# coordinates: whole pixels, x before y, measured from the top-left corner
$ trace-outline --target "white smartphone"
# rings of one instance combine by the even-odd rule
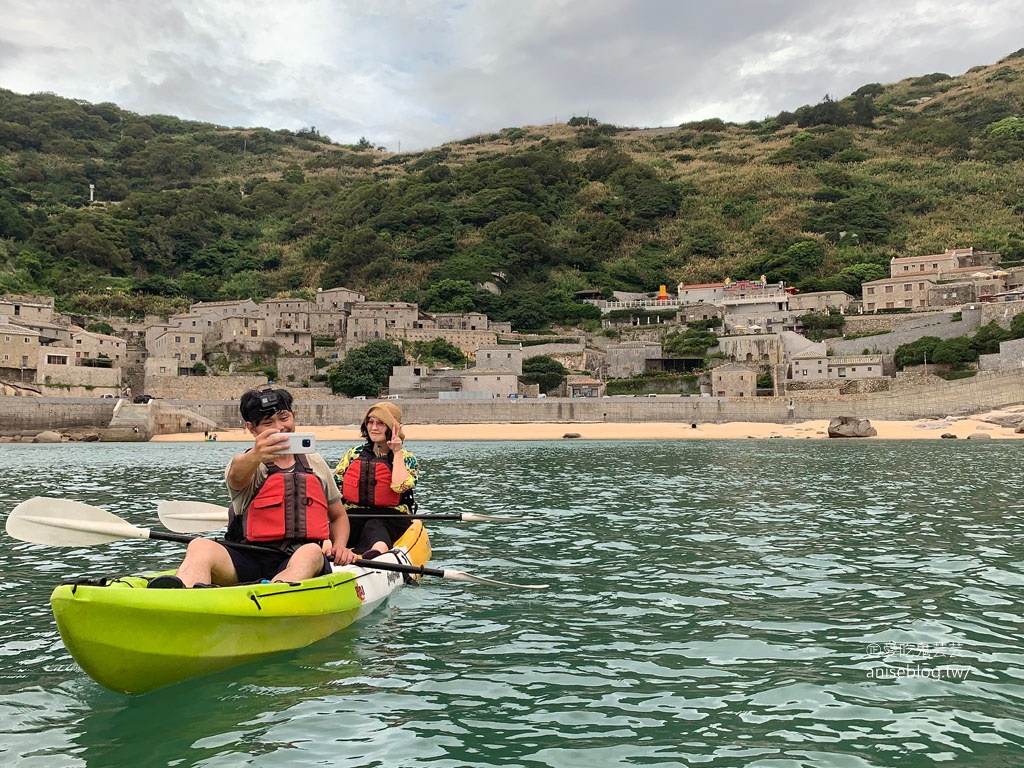
[[[299,432],[293,433],[275,433],[272,437],[277,437],[281,435],[287,435],[288,439],[288,443],[286,448],[280,453],[291,454],[306,454],[316,452],[315,433]]]

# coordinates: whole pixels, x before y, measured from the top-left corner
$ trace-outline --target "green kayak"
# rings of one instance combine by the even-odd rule
[[[147,589],[148,577],[128,576],[105,583],[62,584],[53,591],[50,602],[65,646],[83,670],[104,687],[117,692],[140,694],[181,681],[312,644],[344,628],[381,605],[407,578],[401,573],[347,565],[332,573],[295,584],[269,583],[198,589]],[[391,551],[379,557],[379,562],[423,566],[430,557],[429,540],[420,520],[415,520]]]

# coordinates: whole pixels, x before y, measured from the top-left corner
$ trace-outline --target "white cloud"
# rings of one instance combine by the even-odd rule
[[[1012,0],[895,3],[890,0],[851,0],[842,4],[794,0],[516,0],[292,0],[167,0],[161,4],[121,0],[92,5],[73,0],[0,1],[0,87],[23,93],[47,91],[95,102],[111,101],[139,113],[160,113],[224,124],[296,129],[313,125],[336,141],[352,142],[363,136],[392,148],[415,149],[506,127],[550,122],[585,113],[621,125],[668,125],[715,116],[738,122],[818,102],[826,93],[841,98],[863,84],[937,72],[957,75],[973,65],[988,64],[1020,47],[1024,23]]]

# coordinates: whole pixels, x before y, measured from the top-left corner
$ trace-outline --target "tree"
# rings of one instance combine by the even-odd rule
[[[965,337],[956,337],[942,341],[935,350],[933,360],[936,364],[949,364],[954,369],[960,369],[964,363],[978,360],[978,353],[971,348],[970,341]]]
[[[894,362],[899,369],[923,364],[926,358],[935,362],[935,352],[942,343],[940,338],[933,336],[926,336],[918,339],[913,342],[899,346],[894,353]]]
[[[429,287],[427,291],[427,299],[423,307],[429,312],[456,312],[461,313],[472,312],[475,306],[473,298],[477,290],[470,281],[462,280],[442,279]]]
[[[429,341],[415,342],[410,343],[410,354],[418,361],[422,363],[433,363],[437,362],[457,366],[462,366],[467,362],[467,358],[460,348],[445,339],[439,337]]]
[[[970,340],[969,346],[978,354],[994,354],[1000,352],[1000,343],[1012,339],[1011,331],[1004,329],[994,321],[980,327]]]
[[[327,375],[327,381],[333,393],[341,393],[351,397],[359,396],[376,397],[387,386],[393,367],[406,365],[406,360],[401,348],[389,341],[379,340],[353,350],[347,354],[343,360],[329,369]]]
[[[552,358],[544,356],[527,357],[523,362],[523,374],[520,378],[523,383],[538,385],[541,392],[546,393],[556,389],[563,383],[568,371],[562,364]]]
[[[686,357],[705,357],[708,348],[718,345],[718,338],[713,332],[700,328],[691,328],[681,332],[667,334],[663,342],[663,349],[666,356],[679,358]]]

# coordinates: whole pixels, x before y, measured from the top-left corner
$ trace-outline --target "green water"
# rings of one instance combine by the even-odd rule
[[[538,513],[533,523],[431,523],[435,565],[504,580],[552,585],[541,593],[434,580],[400,591],[388,606],[357,625],[311,648],[134,698],[108,692],[85,676],[63,648],[46,601],[53,586],[66,576],[118,574],[171,566],[181,555],[180,545],[140,541],[77,549],[48,549],[4,539],[0,588],[0,766],[441,766],[755,766],[759,768],[1024,765],[1024,654],[1020,605],[1024,590],[1021,442],[745,440],[660,442],[410,443],[424,467],[418,499],[427,512]],[[0,492],[0,515],[31,495],[57,495],[104,507],[140,526],[157,527],[156,502],[163,498],[223,501],[222,468],[237,444],[0,446],[7,482]],[[321,452],[333,460],[346,445],[326,443]]]

